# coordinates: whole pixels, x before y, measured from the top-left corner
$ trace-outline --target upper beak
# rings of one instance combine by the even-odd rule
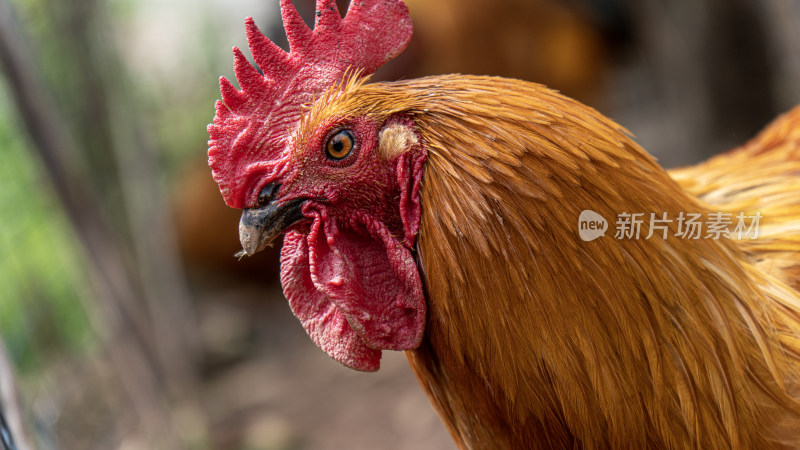
[[[305,199],[294,199],[280,205],[278,199],[273,198],[263,206],[258,208],[244,209],[240,219],[239,228],[239,237],[245,254],[251,256],[260,251],[272,242],[279,234],[304,217],[301,210],[302,205]]]

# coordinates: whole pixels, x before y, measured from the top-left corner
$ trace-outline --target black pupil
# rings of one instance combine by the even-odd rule
[[[345,158],[350,152],[353,143],[351,134],[347,130],[343,130],[331,137],[328,143],[327,153],[329,157],[337,160]]]

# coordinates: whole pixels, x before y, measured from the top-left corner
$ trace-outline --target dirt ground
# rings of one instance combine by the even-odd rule
[[[215,336],[205,335],[207,349],[218,356],[218,368],[211,364],[203,387],[205,405],[210,417],[216,447],[220,449],[444,449],[455,448],[452,439],[433,409],[414,376],[403,353],[388,351],[383,352],[381,369],[375,373],[361,373],[342,366],[314,345],[290,310],[277,286],[254,285],[228,292],[204,289],[201,312],[205,330],[214,330]]]
[[[456,449],[452,439],[417,382],[402,352],[384,351],[381,370],[374,373],[362,373],[344,367],[315,346],[292,313],[277,284],[219,281],[212,278],[191,282],[201,324],[197,331],[203,342],[204,361],[198,368],[200,409],[205,415],[205,426],[191,414],[184,414],[179,407],[173,411],[180,436],[188,439],[187,449],[242,450],[291,450],[376,449],[397,450]],[[55,361],[44,373],[23,382],[24,401],[31,420],[30,430],[40,450],[153,450],[143,443],[138,421],[118,375],[102,348],[82,357]]]

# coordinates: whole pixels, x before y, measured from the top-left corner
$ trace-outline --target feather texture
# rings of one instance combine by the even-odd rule
[[[428,154],[421,191],[423,212],[416,253],[428,297],[428,322],[422,346],[407,354],[416,374],[462,448],[762,448],[800,445],[800,404],[797,399],[800,352],[800,299],[798,288],[800,185],[798,181],[798,110],[745,147],[697,168],[672,172],[677,182],[618,125],[597,112],[540,85],[501,78],[447,75],[393,83],[344,82],[314,105],[301,126],[300,135],[335,117],[370,117],[379,122],[397,114],[411,119]],[[757,240],[679,239],[677,222],[668,223],[669,238],[645,238],[649,230],[645,221],[640,239],[616,239],[610,234],[588,243],[578,237],[578,217],[582,210],[593,210],[611,222],[621,213],[666,214],[673,219],[683,213],[762,212],[763,237]]]

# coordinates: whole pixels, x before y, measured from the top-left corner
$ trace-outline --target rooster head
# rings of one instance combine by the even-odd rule
[[[426,309],[420,277],[414,258],[414,247],[420,221],[419,189],[426,153],[409,119],[398,113],[356,114],[325,106],[405,48],[413,30],[406,6],[399,0],[364,0],[351,2],[346,16],[341,19],[334,0],[318,0],[314,31],[307,28],[289,0],[280,2],[291,53],[286,53],[261,34],[250,17],[246,21],[248,44],[262,75],[236,47],[234,68],[241,91],[223,77],[220,82],[222,99],[217,101],[214,122],[209,125],[209,164],[227,205],[243,209],[239,231],[244,254],[252,255],[286,232],[281,259],[281,282],[290,306],[316,344],[332,357],[350,368],[367,371],[378,370],[382,349],[405,350],[419,346],[424,330]]]

